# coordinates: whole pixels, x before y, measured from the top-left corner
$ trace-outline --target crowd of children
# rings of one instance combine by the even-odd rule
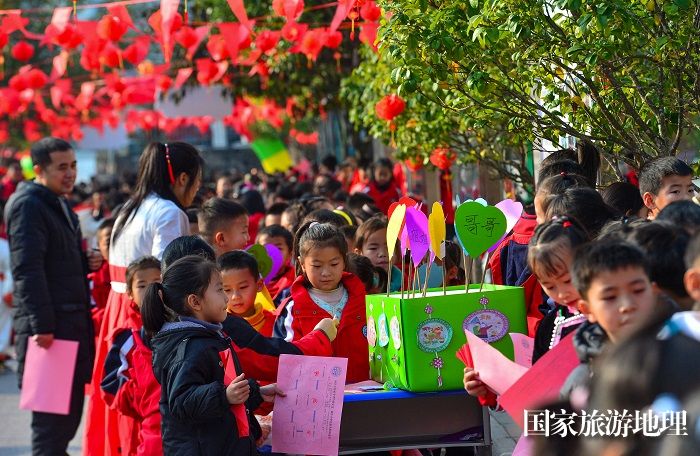
[[[276,386],[278,356],[288,354],[347,357],[349,384],[369,379],[365,295],[401,289],[405,279],[399,257],[390,257],[386,239],[389,206],[406,193],[391,161],[382,158],[367,170],[354,172],[350,162],[336,172],[333,160],[325,160],[315,181],[297,182],[252,174],[238,181],[231,175],[220,176],[212,190],[202,185],[204,162],[195,148],[185,143],[152,143],[141,156],[137,179],[128,199],[104,212],[115,214],[96,225],[94,245],[106,262],[90,275],[96,342],[96,354],[85,425],[84,452],[89,455],[255,454],[270,433],[270,402],[283,393]],[[621,182],[596,191],[597,164],[588,151],[582,164],[575,153],[561,150],[547,158],[540,169],[534,202],[491,255],[487,265],[493,282],[524,287],[528,334],[534,338],[533,363],[571,334],[582,365],[573,371],[561,390],[569,409],[644,409],[664,394],[670,394],[698,420],[697,349],[700,345],[700,316],[693,309],[700,296],[700,205],[695,203],[691,169],[678,158],[656,158],[639,170],[639,187]],[[447,285],[464,284],[461,246],[447,240],[444,258],[431,270],[442,283],[443,271]],[[464,388],[484,405],[497,406],[498,398],[480,378],[477,371],[466,368]],[[558,442],[537,441],[537,454],[584,454],[589,443],[568,439],[565,453]],[[282,264],[266,278],[250,244],[274,247]],[[622,445],[629,455],[650,451],[643,441],[610,439],[596,443],[598,450]],[[682,445],[658,439],[665,448]],[[0,356],[4,328],[0,317]],[[689,362],[688,375],[679,374]],[[673,374],[662,378],[661,369]]]

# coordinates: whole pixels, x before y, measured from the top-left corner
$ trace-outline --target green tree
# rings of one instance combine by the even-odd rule
[[[444,117],[468,118],[470,123],[489,129],[508,132],[509,138],[548,139],[556,143],[560,135],[593,142],[612,166],[621,159],[635,166],[654,156],[675,154],[683,137],[696,128],[700,103],[700,2],[696,0],[530,0],[394,0],[381,5],[393,15],[380,30],[382,58],[391,62],[390,74],[402,97],[417,93],[445,112]],[[453,123],[461,132],[465,126]]]

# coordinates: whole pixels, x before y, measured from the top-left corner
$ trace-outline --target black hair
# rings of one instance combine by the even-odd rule
[[[153,193],[176,204],[179,208],[184,209],[172,190],[171,171],[173,178],[177,179],[180,174],[184,172],[189,178],[187,190],[191,188],[202,171],[204,163],[196,148],[188,143],[176,142],[166,144],[155,142],[148,145],[144,150],[139,161],[139,169],[137,181],[131,198],[125,203],[120,212],[113,239],[117,239],[126,225],[131,221],[146,197]]]
[[[311,221],[315,221],[321,223],[326,223],[331,224],[339,228],[343,226],[348,226],[348,221],[344,217],[338,214],[331,210],[325,209],[318,209],[311,212],[304,218],[303,223]]]
[[[56,152],[63,152],[73,150],[71,145],[64,140],[53,137],[45,137],[32,144],[30,150],[30,154],[33,165],[36,165],[45,168],[52,163],[51,153]]]
[[[605,224],[599,233],[596,239],[626,239],[632,231],[641,226],[652,222],[648,219],[644,219],[634,216],[623,216],[613,220]]]
[[[700,260],[700,232],[697,232],[689,241],[684,258],[684,260],[687,270],[695,266],[696,261]]]
[[[181,258],[165,269],[162,275],[162,283],[154,283],[149,285],[146,290],[141,308],[141,314],[144,328],[148,334],[152,335],[159,331],[166,322],[173,321],[179,316],[191,316],[191,311],[187,303],[187,299],[189,295],[203,296],[211,281],[213,273],[219,273],[216,265],[207,259],[197,255],[192,255]]]
[[[445,250],[444,265],[445,274],[453,267],[457,267],[457,276],[453,279],[455,283],[464,283],[467,274],[462,266],[462,249],[458,244],[452,241],[445,241]]]
[[[643,200],[637,187],[627,182],[615,182],[602,189],[600,193],[605,203],[614,209],[620,214],[627,216],[636,216],[641,209],[645,207]]]
[[[543,162],[538,174],[538,183],[542,182],[547,178],[564,173],[572,175],[582,175],[583,170],[579,164],[572,160],[565,160],[553,161],[546,165]]]
[[[216,256],[213,248],[203,239],[199,236],[189,235],[191,236],[182,236],[175,239],[169,243],[163,251],[162,260],[162,269],[165,269],[176,261],[183,257],[195,255],[200,256],[214,263]]]
[[[568,249],[573,257],[576,250],[582,245],[589,241],[586,231],[577,221],[566,217],[558,217],[537,227],[528,245],[527,256],[528,267],[537,276],[547,275],[551,276],[562,273],[568,270],[568,266],[565,262],[562,249]]]
[[[341,227],[340,230],[346,239],[350,239],[354,242],[358,228],[356,225],[348,225]]]
[[[335,193],[342,188],[342,184],[333,176],[328,174],[319,174],[314,180],[314,193],[318,195],[327,197],[331,196]]]
[[[543,201],[542,206],[546,213],[546,218],[551,219],[556,215],[569,217],[577,220],[586,230],[591,238],[595,238],[605,224],[614,218],[618,215],[613,209],[606,205],[601,196],[598,192],[591,188],[582,188],[569,188],[562,193],[557,195],[551,195]]]
[[[289,203],[279,202],[278,202],[273,204],[267,209],[266,214],[267,215],[282,215],[283,212],[289,207]]]
[[[327,155],[322,159],[321,164],[325,166],[332,173],[336,171],[336,168],[338,164],[338,162],[337,158],[333,155],[328,154],[330,155]]]
[[[550,195],[557,195],[569,188],[586,188],[590,187],[588,181],[581,175],[562,172],[561,173],[551,176],[541,181],[537,188],[537,194],[546,197]]]
[[[260,192],[252,189],[248,189],[243,192],[239,195],[239,199],[240,203],[250,215],[258,213],[264,214],[266,211],[264,201],[262,196]]]
[[[388,223],[387,217],[382,214],[371,217],[368,219],[358,227],[355,239],[355,247],[361,251],[364,245],[372,234],[383,229],[387,229]]]
[[[663,208],[656,217],[655,220],[662,221],[667,221],[677,226],[684,228],[691,236],[700,230],[700,205],[688,200],[682,200],[673,202]]]
[[[227,224],[240,217],[249,215],[246,208],[240,204],[234,201],[222,198],[215,197],[207,201],[202,207],[198,214],[198,224],[201,236],[211,244],[213,241],[213,236]]]
[[[218,258],[217,263],[218,266],[221,271],[230,270],[240,270],[247,269],[256,280],[260,278],[260,274],[258,264],[256,258],[248,252],[241,250],[234,250],[225,253]]]
[[[370,293],[372,289],[377,289],[381,290],[386,289],[388,277],[386,271],[373,265],[370,259],[364,256],[352,253],[348,253],[348,269],[360,279],[364,284],[366,293]]]
[[[664,178],[671,176],[691,176],[693,173],[692,169],[683,161],[675,157],[658,157],[644,164],[641,168],[638,175],[640,195],[644,195],[647,192],[651,194],[656,195],[660,189]]]
[[[347,255],[347,243],[343,235],[338,228],[333,225],[326,223],[321,223],[314,221],[309,221],[300,227],[295,236],[294,253],[294,257],[296,261],[296,272],[298,276],[304,274],[301,267],[304,258],[312,248],[317,248],[334,247],[338,249],[345,264],[345,270],[348,266]]]
[[[279,237],[283,238],[290,252],[292,251],[294,239],[292,234],[286,229],[280,225],[270,225],[260,229],[257,234],[256,239],[260,239],[261,236],[265,235],[271,238],[275,237]]]
[[[305,207],[300,203],[294,203],[284,210],[282,214],[283,216],[286,214],[292,225],[290,231],[294,234],[297,230],[305,213]]]
[[[102,220],[98,226],[97,230],[98,232],[108,228],[111,229],[113,228],[117,218],[111,217]]]
[[[373,199],[373,198],[366,194],[361,192],[356,192],[348,197],[347,204],[348,209],[355,217],[357,219],[361,221],[365,221],[377,214],[381,214],[381,210],[377,208]]]
[[[686,270],[684,257],[689,241],[689,234],[680,227],[663,222],[656,221],[636,227],[628,233],[626,240],[640,247],[646,253],[646,260],[649,265],[649,275],[651,280],[656,283],[663,291],[670,292],[673,297],[684,298],[688,297],[683,280]]]
[[[185,211],[188,219],[189,224],[190,223],[198,223],[198,217],[199,209],[195,208],[189,208]]]
[[[323,209],[325,205],[333,203],[325,196],[309,195],[306,197],[301,197],[300,202],[304,208],[304,213],[305,215],[319,209]]]
[[[132,288],[133,282],[134,277],[137,272],[149,269],[154,269],[161,270],[161,262],[156,258],[152,256],[144,256],[130,263],[126,269],[126,273],[125,280],[128,292],[130,293]]]
[[[606,239],[590,242],[585,249],[579,249],[574,257],[571,275],[574,285],[583,299],[587,299],[587,294],[594,279],[602,273],[616,271],[627,268],[642,268],[646,274],[650,275],[649,266],[644,253],[639,247],[629,242],[613,239]]]

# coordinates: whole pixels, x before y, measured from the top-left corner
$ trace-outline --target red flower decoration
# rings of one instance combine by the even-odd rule
[[[456,159],[456,154],[448,148],[444,147],[437,147],[431,154],[430,161],[433,165],[442,170],[448,170],[452,165]]]

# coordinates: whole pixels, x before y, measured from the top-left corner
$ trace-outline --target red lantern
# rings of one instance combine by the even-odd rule
[[[139,37],[130,45],[123,51],[122,56],[130,63],[135,66],[139,64],[147,57],[150,45],[150,37],[146,36],[142,36],[144,37]]]
[[[26,73],[25,79],[28,87],[32,89],[40,89],[44,87],[48,82],[48,76],[42,71],[38,69],[34,68]]]
[[[171,87],[173,82],[171,78],[166,75],[159,75],[156,80],[156,85],[161,92],[167,92],[170,88]]]
[[[280,33],[267,30],[264,30],[257,35],[255,40],[256,48],[264,53],[275,48],[278,42],[280,37]]]
[[[22,73],[14,75],[10,78],[9,83],[9,87],[17,92],[21,92],[28,88],[28,82],[26,78],[26,73]]]
[[[449,170],[452,165],[456,159],[456,154],[450,149],[446,147],[438,147],[432,151],[430,158],[430,162],[439,169],[445,171]]]
[[[7,44],[9,39],[9,35],[8,34],[4,32],[0,32],[0,48],[4,48]]]
[[[401,114],[405,108],[405,101],[400,96],[393,94],[383,97],[375,106],[375,111],[378,117],[389,122],[392,122],[394,118]]]
[[[308,24],[302,24],[293,22],[289,22],[281,29],[282,37],[291,42],[295,42],[300,40],[304,35],[308,29]]]
[[[361,17],[366,21],[373,22],[379,20],[381,16],[381,10],[374,1],[368,1],[361,7],[360,12]]]
[[[342,42],[343,36],[341,32],[339,31],[334,31],[336,32],[329,33],[327,34],[326,41],[326,47],[333,49],[335,49],[339,47]]]
[[[326,41],[326,33],[324,29],[314,29],[307,32],[302,39],[300,44],[299,49],[309,60],[317,61],[316,60]]]
[[[109,44],[104,49],[100,54],[100,63],[106,66],[113,68],[118,68],[122,66],[122,62],[119,50],[113,45]]]
[[[107,14],[97,23],[97,33],[100,38],[110,41],[118,41],[126,33],[128,26],[118,17],[111,14]]]
[[[25,41],[20,41],[12,47],[11,54],[14,59],[21,61],[26,61],[30,60],[33,56],[35,51],[33,46]]]
[[[416,172],[421,169],[423,168],[423,160],[419,157],[410,157],[412,158],[407,158],[404,162],[405,164],[411,172]]]
[[[55,37],[55,42],[59,45],[68,50],[74,49],[81,44],[83,38],[82,34],[78,31],[77,27],[71,23],[68,23],[63,31]]]

